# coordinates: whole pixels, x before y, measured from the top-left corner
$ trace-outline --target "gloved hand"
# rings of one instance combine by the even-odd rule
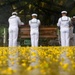
[[[21,25],[24,25],[23,21],[22,23],[21,21]]]

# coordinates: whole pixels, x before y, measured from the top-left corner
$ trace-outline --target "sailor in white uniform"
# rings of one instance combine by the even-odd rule
[[[59,28],[60,26],[60,30],[61,42],[61,46],[69,46],[69,42],[70,38],[69,33],[69,29],[71,22],[71,21],[70,17],[66,16],[67,15],[67,11],[63,11],[61,12],[62,16],[63,17],[59,18],[57,25]]]
[[[41,20],[37,19],[37,14],[33,13],[35,14],[32,14],[32,18],[33,19],[29,20],[30,31],[31,41],[31,46],[33,47],[37,47],[38,46],[39,36],[39,29],[40,21]]]
[[[9,25],[8,31],[9,33],[9,41],[8,45],[9,47],[13,47],[17,46],[18,33],[18,29],[19,31],[18,26],[20,25],[24,25],[23,21],[22,23],[19,17],[17,16],[17,12],[13,12],[11,17],[8,19]]]

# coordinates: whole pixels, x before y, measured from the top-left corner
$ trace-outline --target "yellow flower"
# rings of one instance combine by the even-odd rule
[[[2,66],[2,61],[0,59],[0,66]]]
[[[46,73],[46,72],[43,68],[40,72],[42,72],[40,73],[45,75]]]
[[[62,68],[65,70],[67,70],[69,66],[69,65],[70,64],[67,63],[63,64]]]
[[[4,74],[9,74],[7,75],[11,74],[10,75],[14,72],[13,71],[11,68],[7,68],[7,69],[2,71],[1,73]]]
[[[26,63],[24,63],[20,64],[24,67],[26,67]]]
[[[31,67],[30,65],[27,69],[27,71],[29,71],[33,69],[32,65]]]
[[[75,64],[74,64],[72,66],[75,70]]]

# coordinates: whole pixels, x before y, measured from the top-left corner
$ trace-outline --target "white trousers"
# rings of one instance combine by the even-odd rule
[[[31,33],[31,46],[33,47],[37,47],[38,46],[39,34],[40,33]]]
[[[69,35],[69,31],[61,31],[61,46],[69,46],[69,37],[70,39]]]
[[[17,45],[18,33],[18,28],[16,27],[12,27],[14,28],[9,28],[9,45],[7,46],[12,47],[18,46]]]

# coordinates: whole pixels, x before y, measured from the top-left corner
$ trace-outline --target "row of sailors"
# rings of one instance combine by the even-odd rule
[[[61,12],[62,16],[62,17],[59,18],[58,21],[57,25],[60,29],[60,34],[61,42],[61,46],[69,46],[70,44],[70,42],[73,36],[73,45],[75,42],[75,17],[74,15],[72,21],[71,18],[67,16],[67,11],[63,11]],[[16,12],[13,12],[11,17],[8,19],[9,25],[8,31],[9,33],[9,42],[8,46],[11,47],[17,46],[18,32],[19,29],[18,28],[19,25],[24,25],[23,21],[22,23],[21,21],[19,17],[18,17]],[[31,46],[33,46],[37,47],[38,46],[39,36],[39,27],[40,23],[41,23],[39,19],[37,19],[37,14],[33,13],[35,14],[32,14],[32,18],[33,19],[29,20],[30,30],[31,42]]]

